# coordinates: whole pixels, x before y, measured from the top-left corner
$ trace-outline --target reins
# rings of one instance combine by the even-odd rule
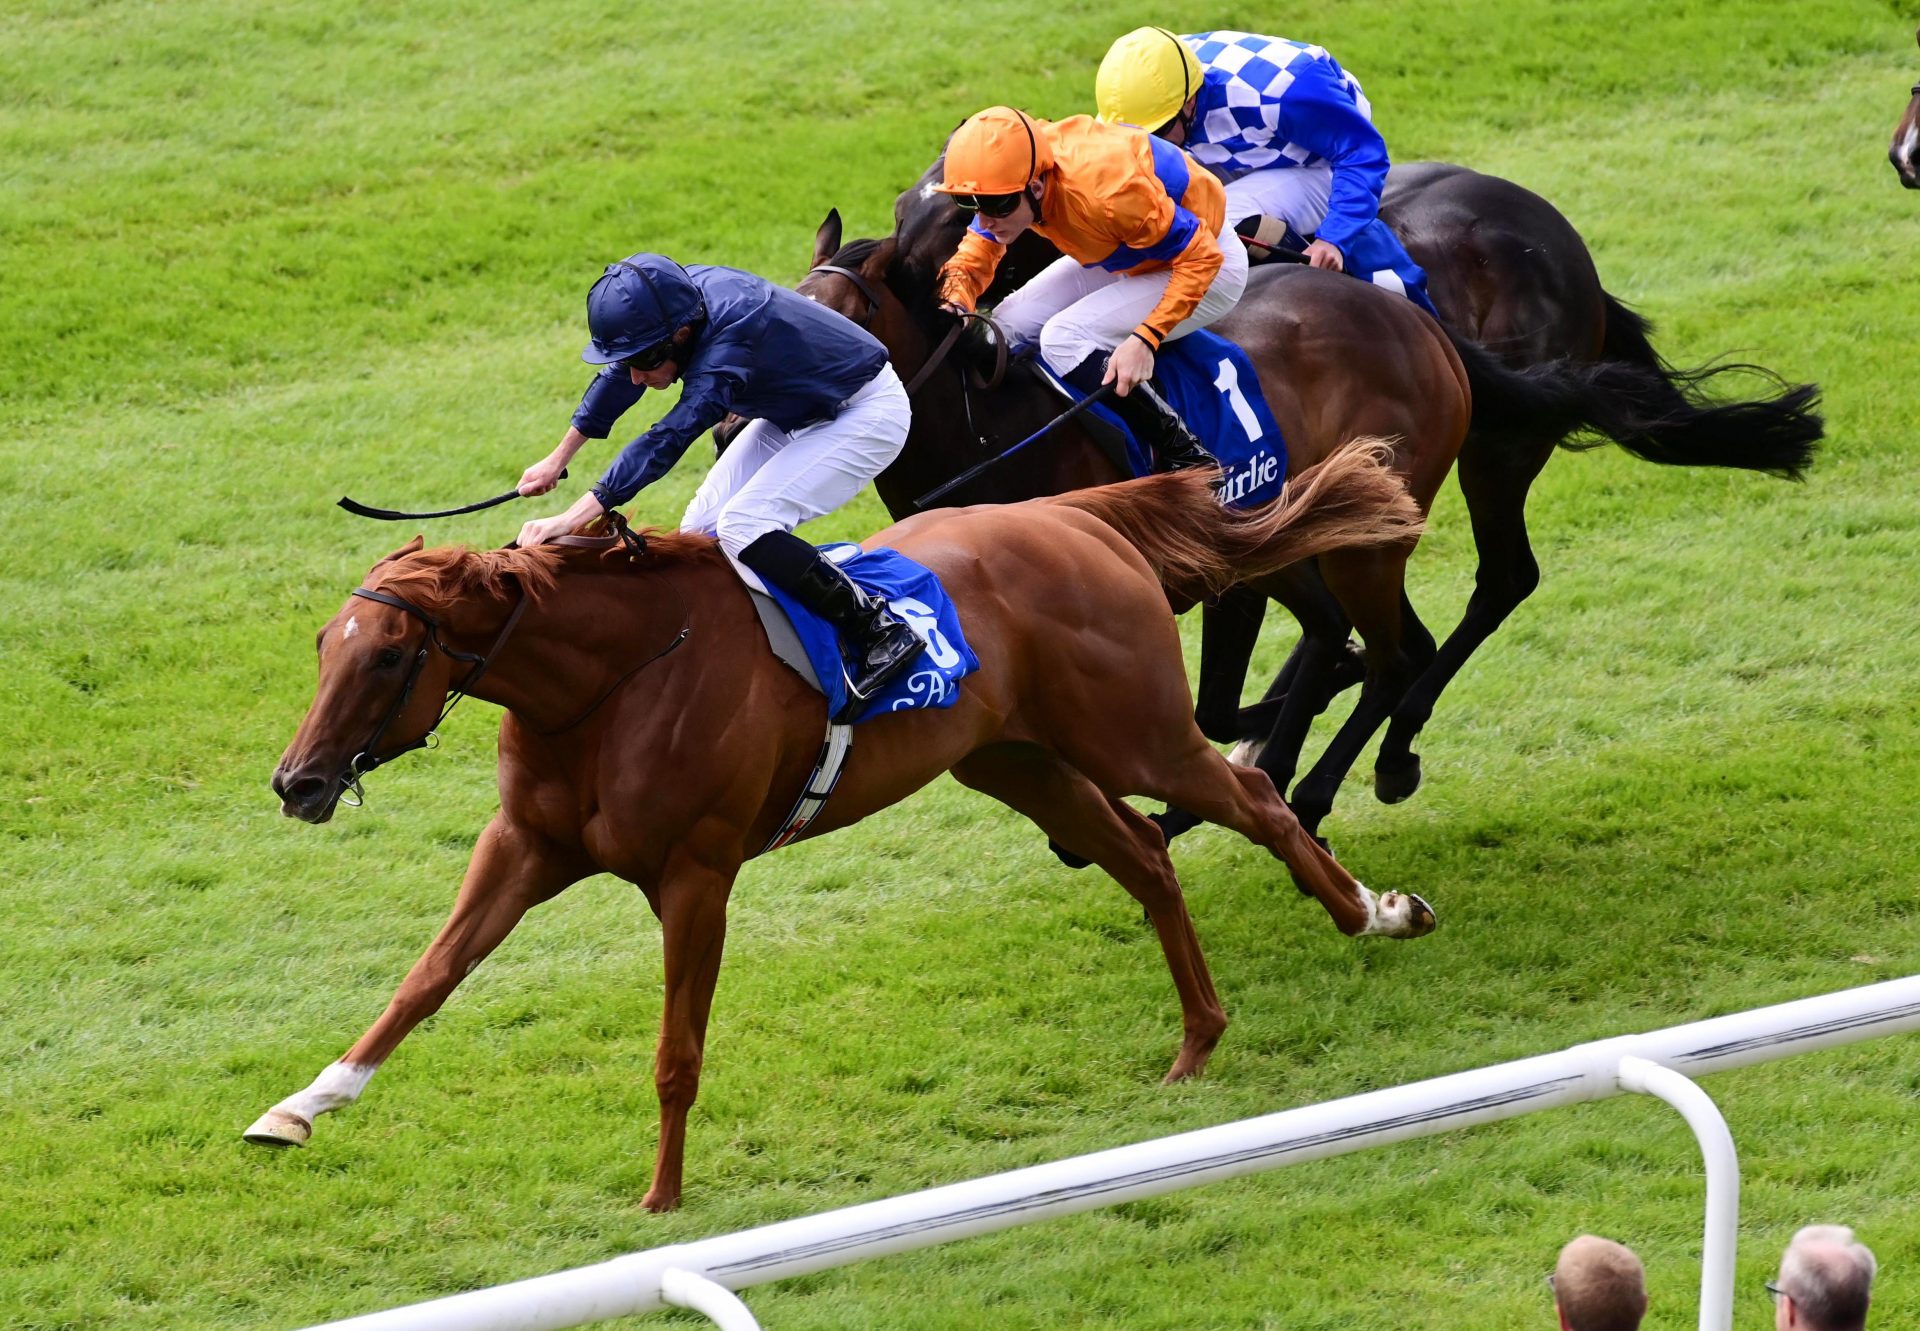
[[[437,731],[455,708],[482,679],[514,631],[530,602],[524,589],[515,578],[521,596],[486,653],[470,653],[451,648],[442,640],[440,621],[413,602],[376,588],[359,587],[351,595],[399,609],[426,625],[428,639],[422,644],[396,699],[361,750],[350,760],[341,782],[341,802],[357,808],[365,803],[361,777],[412,751],[437,746]],[[421,738],[383,754],[375,751],[389,728],[407,708],[432,646],[451,659],[470,663],[469,672],[451,692],[437,719]],[[557,729],[536,732],[546,737],[559,736],[579,726],[642,670],[678,649],[691,635],[691,613],[684,595],[676,585],[672,588],[681,602],[683,624],[672,640],[618,677],[581,713]],[[615,533],[599,537],[568,535],[556,538],[554,543],[589,549],[607,549],[619,543],[629,551],[629,562],[637,562],[646,549],[645,536],[632,531],[623,515],[609,509],[607,519]]]
[[[683,593],[670,578],[668,584],[681,602],[683,623],[677,634],[665,645],[618,677],[589,706],[570,721],[557,728],[536,732],[545,737],[559,736],[581,725],[603,705],[627,682],[647,667],[675,651],[691,636],[690,608]],[[615,534],[598,537],[567,535],[556,538],[553,543],[588,549],[607,549],[617,543],[628,547],[630,562],[636,561],[645,548],[645,538],[632,531],[625,518],[613,510],[608,510],[608,522],[615,527]]]
[[[965,330],[969,321],[977,321],[986,327],[995,351],[995,364],[990,376],[981,376],[973,370],[974,385],[986,392],[995,391],[1003,381],[1008,361],[1007,339],[990,316],[976,311],[963,313],[919,369],[906,383],[905,390],[909,398],[922,387],[947,357]],[[868,303],[867,322],[871,321],[885,302],[866,277],[857,270],[829,263],[815,265],[806,276],[825,273],[842,277],[850,281]],[[969,370],[963,368],[963,388]]]

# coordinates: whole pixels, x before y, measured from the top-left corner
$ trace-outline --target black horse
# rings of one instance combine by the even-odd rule
[[[1677,370],[1653,349],[1649,323],[1604,290],[1583,239],[1551,203],[1509,181],[1441,162],[1396,166],[1389,174],[1381,215],[1428,273],[1430,293],[1457,348],[1479,344],[1512,369],[1539,371],[1570,362],[1604,369],[1576,412],[1546,410],[1524,378],[1484,392],[1491,377],[1464,354],[1476,393],[1472,426],[1456,463],[1479,555],[1475,587],[1463,617],[1395,705],[1376,763],[1375,794],[1386,803],[1409,798],[1421,781],[1420,763],[1411,746],[1442,692],[1475,650],[1538,585],[1540,573],[1528,536],[1524,510],[1531,485],[1557,447],[1585,449],[1610,441],[1647,460],[1670,465],[1731,467],[1800,479],[1824,431],[1814,385],[1790,386],[1760,367],[1729,364]],[[1260,704],[1242,708],[1240,694],[1265,605],[1258,593],[1239,588],[1208,607],[1196,719],[1211,739],[1252,743],[1260,766],[1286,791],[1313,718],[1339,691],[1363,677],[1356,656],[1304,638]],[[938,162],[896,201],[897,265],[927,281],[957,244],[967,219],[945,196],[925,188],[939,173]],[[1313,830],[1330,810],[1342,776],[1321,765],[1289,797],[1304,824]],[[1057,256],[1031,231],[1010,249],[999,273],[1004,289],[1014,288]],[[1708,382],[1726,374],[1758,376],[1769,391],[1746,401],[1715,401],[1704,391]],[[1157,819],[1170,837],[1195,824],[1177,809]]]

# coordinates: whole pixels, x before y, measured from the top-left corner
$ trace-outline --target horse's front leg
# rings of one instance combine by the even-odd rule
[[[269,1109],[244,1134],[246,1140],[260,1145],[304,1145],[310,1137],[314,1116],[353,1104],[386,1057],[416,1025],[437,1010],[457,986],[513,929],[527,911],[595,870],[579,852],[554,845],[541,836],[511,823],[500,813],[480,835],[449,920],[406,977],[383,1014],[339,1061],[326,1067],[310,1086]]]
[[[725,940],[727,900],[740,863],[737,848],[731,853],[709,846],[704,853],[685,843],[670,854],[657,893],[650,896],[663,927],[664,1000],[661,1033],[656,1055],[655,1078],[660,1110],[660,1126],[654,1180],[641,1205],[654,1212],[676,1209],[680,1205],[687,1117],[698,1092],[707,1026]]]

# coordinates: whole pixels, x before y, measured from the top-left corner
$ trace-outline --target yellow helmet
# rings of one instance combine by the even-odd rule
[[[1197,57],[1174,33],[1162,27],[1141,27],[1116,40],[1103,59],[1096,77],[1096,107],[1099,121],[1124,123],[1152,131],[1170,122],[1199,90],[1204,71]]]
[[[939,192],[971,196],[1002,196],[1020,193],[1055,164],[1050,144],[1037,130],[1032,118],[1014,108],[996,105],[969,118],[952,135],[945,150],[942,182],[934,187]]]

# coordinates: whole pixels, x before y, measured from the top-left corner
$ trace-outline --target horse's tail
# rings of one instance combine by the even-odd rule
[[[1651,321],[1603,291],[1606,318],[1603,346],[1604,359],[1640,368],[1637,409],[1648,422],[1643,431],[1615,441],[1646,460],[1664,464],[1722,466],[1758,470],[1791,479],[1801,479],[1824,433],[1816,385],[1789,385],[1775,373],[1754,365],[1728,364],[1684,370],[1674,368],[1651,346]],[[1720,403],[1710,402],[1702,388],[1709,380],[1727,372],[1757,374],[1773,392],[1755,400]]]
[[[1553,360],[1515,370],[1482,346],[1448,331],[1473,391],[1472,435],[1497,441],[1555,441],[1566,447],[1585,450],[1610,441],[1647,460],[1665,464],[1737,467],[1798,479],[1810,463],[1825,426],[1815,408],[1819,393],[1813,385],[1790,386],[1760,367],[1732,365],[1680,371],[1663,362],[1647,340],[1647,322],[1609,296],[1603,361]],[[1743,402],[1712,403],[1700,388],[1708,379],[1730,371],[1748,371],[1764,376],[1778,390],[1771,396]],[[1600,438],[1569,441],[1577,431]]]
[[[1169,592],[1195,599],[1215,595],[1235,583],[1337,548],[1374,546],[1416,540],[1424,528],[1422,514],[1389,464],[1391,442],[1369,437],[1356,439],[1289,481],[1279,500],[1257,508],[1238,509],[1221,506],[1210,487],[1217,474],[1208,470],[1185,470],[1073,492],[1042,501],[1088,512],[1115,529],[1143,554]]]

